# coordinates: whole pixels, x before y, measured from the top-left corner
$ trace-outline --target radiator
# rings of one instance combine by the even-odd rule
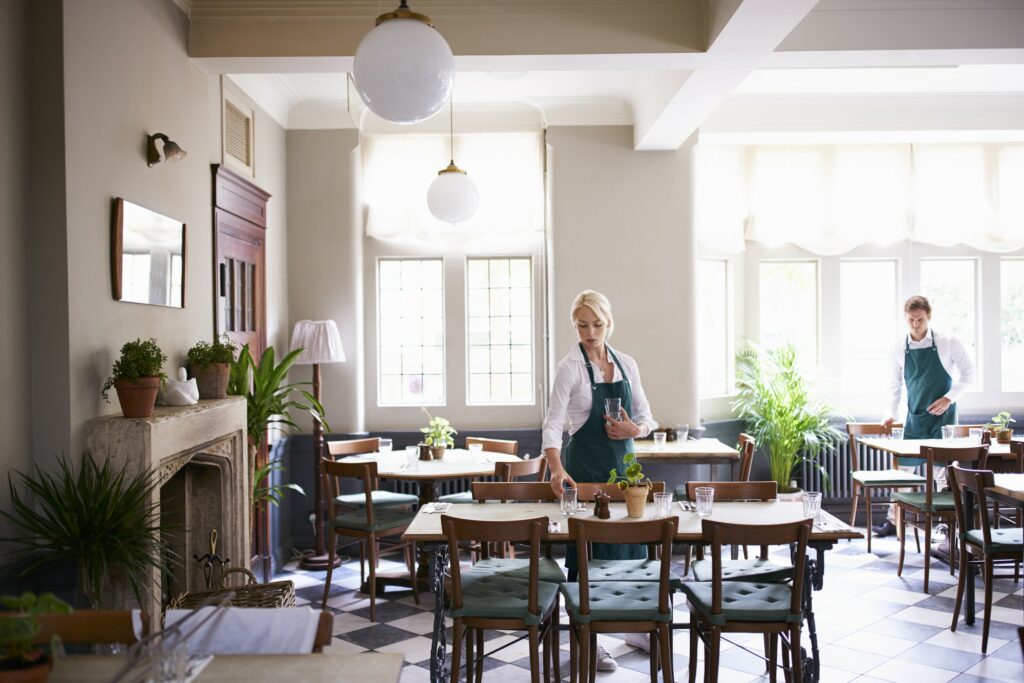
[[[820,470],[812,464],[801,463],[801,480],[806,490],[822,491],[824,500],[850,500],[853,494],[849,440],[845,437],[835,440],[835,448],[820,454],[816,460],[824,469],[828,476],[828,484],[826,484]],[[891,454],[858,444],[859,452],[858,462],[860,469],[884,470],[893,467]],[[872,497],[882,499],[888,495],[888,491],[883,489],[873,489]]]

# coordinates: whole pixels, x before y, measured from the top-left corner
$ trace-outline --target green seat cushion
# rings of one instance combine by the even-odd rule
[[[473,503],[475,502],[470,491],[444,495],[437,498],[441,502],[445,502],[457,504],[462,504]]]
[[[416,513],[404,508],[387,508],[379,510],[374,509],[374,522],[372,526],[366,522],[366,510],[351,512],[336,516],[333,522],[334,529],[350,529],[364,531],[375,531],[409,525],[415,517]]]
[[[926,478],[910,472],[888,469],[890,470],[858,470],[851,473],[852,479],[861,484],[874,487],[922,486],[926,484]]]
[[[467,568],[462,569],[462,573],[486,573],[524,580],[529,580],[529,558],[506,559],[496,558],[489,558],[481,560]],[[566,578],[560,566],[555,560],[548,558],[539,558],[539,581],[558,584],[565,582]]]
[[[932,496],[932,504],[930,507],[926,505],[926,493],[922,492],[898,492],[893,495],[894,500],[911,506],[924,512],[953,511],[955,508],[952,492],[934,492]]]
[[[986,553],[1019,552],[1024,552],[1024,529],[991,529],[992,544],[985,546],[983,532],[977,529],[968,531],[964,536],[968,542],[983,548]]]
[[[648,559],[624,560],[593,559],[588,562],[588,577],[591,582],[618,581],[635,582],[633,581],[656,582],[660,581],[660,561]],[[670,572],[669,581],[670,590],[678,590],[682,583],[682,578]]]
[[[565,600],[566,611],[573,620],[583,623],[612,620],[621,621],[656,621],[669,623],[672,619],[671,609],[665,615],[658,612],[659,586],[658,582],[642,581],[600,581],[589,583],[590,613],[586,615],[580,614],[581,605],[579,583],[563,583],[560,587]]]
[[[779,583],[791,580],[793,568],[789,566],[779,565],[767,560],[759,558],[752,559],[722,560],[722,581],[754,581],[768,583]],[[695,582],[712,581],[713,568],[711,559],[696,560],[691,565]]]
[[[371,494],[372,503],[375,508],[380,507],[394,507],[414,505],[419,502],[418,496],[411,494],[406,494],[383,490],[373,490]],[[335,500],[338,504],[350,507],[365,508],[365,493],[358,493],[356,494],[343,494],[336,497]]]
[[[781,583],[731,581],[722,583],[722,613],[712,616],[712,582],[687,582],[682,585],[691,608],[701,613],[711,624],[721,626],[730,621],[778,622],[797,623],[803,619],[803,614],[790,614],[791,590],[789,584]]]
[[[675,486],[674,493],[674,501],[682,501],[687,499],[686,494],[686,488],[685,484]]]
[[[467,617],[520,619],[528,626],[539,624],[543,616],[553,608],[558,594],[558,587],[555,583],[538,582],[538,600],[539,614],[530,613],[528,607],[528,583],[520,579],[488,573],[462,572],[462,588],[463,606],[458,609],[450,609],[448,613],[451,618]]]

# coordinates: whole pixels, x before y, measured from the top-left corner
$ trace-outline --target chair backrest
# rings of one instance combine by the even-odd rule
[[[859,462],[859,450],[857,442],[857,437],[864,436],[889,436],[893,427],[901,428],[903,423],[895,423],[889,426],[876,422],[849,422],[846,424],[849,442],[849,450],[851,461],[851,471],[853,471],[861,469]]]
[[[518,441],[469,436],[467,436],[465,440],[467,449],[470,444],[478,444],[483,445],[483,451],[499,453],[510,455],[518,455]]]
[[[928,507],[932,505],[934,482],[934,473],[936,466],[941,469],[946,468],[954,462],[971,463],[985,463],[989,449],[988,445],[967,447],[933,447],[921,449],[921,456],[926,457],[925,470],[926,483],[925,492],[926,496],[925,503]]]
[[[131,645],[149,634],[151,619],[147,612],[139,612],[141,631],[137,636],[132,610],[94,610],[84,609],[65,614],[41,614],[38,618],[40,628],[35,637],[36,643],[48,643],[54,635],[58,635],[65,644],[120,644]]]
[[[791,555],[794,559],[790,613],[796,615],[802,613],[802,602],[803,578],[806,566],[806,549],[813,522],[810,518],[784,524],[763,525],[737,524],[714,521],[704,517],[702,521],[702,533],[704,542],[712,544],[712,614],[722,614],[722,545],[738,545],[754,544],[775,545],[791,545]]]
[[[590,614],[589,560],[593,543],[636,543],[648,545],[649,553],[652,546],[657,548],[660,565],[658,610],[661,615],[670,613],[669,587],[672,543],[677,527],[677,518],[673,516],[663,519],[636,521],[617,520],[609,521],[590,518],[570,517],[568,521],[570,539],[576,542],[578,549],[578,570],[581,614]]]
[[[535,481],[543,482],[546,468],[546,459],[540,454],[538,457],[514,462],[505,462],[503,461],[495,463],[495,477],[498,481],[509,482],[514,481],[522,477],[533,476]]]
[[[483,482],[477,481],[471,483],[472,494],[475,501],[482,502],[490,500],[507,501],[532,502],[536,501],[547,502],[557,501],[558,497],[547,482]]]
[[[963,468],[954,464],[947,467],[947,477],[953,494],[958,530],[961,540],[966,536],[966,532],[974,528],[974,519],[967,519],[963,497],[965,490],[973,493],[976,498],[975,510],[980,510],[981,527],[985,544],[991,544],[991,526],[989,517],[987,513],[987,499],[984,488],[994,485],[994,476],[991,470],[979,469],[979,470]]]
[[[379,437],[368,438],[349,440],[331,441],[327,442],[328,452],[333,457],[373,453],[379,450],[380,441]]]
[[[969,429],[981,429],[984,433],[988,433],[988,429],[986,425],[982,424],[976,424],[972,425],[953,425],[953,436],[956,438],[964,438],[969,437]]]
[[[715,489],[715,501],[727,502],[732,501],[768,501],[777,499],[777,483],[773,481],[714,482],[697,482],[691,481],[686,483],[686,491],[687,499],[691,501],[696,500],[696,487],[710,487]]]
[[[589,482],[577,482],[577,500],[581,502],[592,501],[597,491],[602,491],[609,496],[610,500],[614,502],[621,502],[625,500],[625,492],[616,485],[612,484]],[[653,502],[653,494],[657,493],[661,493],[665,491],[665,482],[661,481],[652,481],[648,487],[647,498],[647,502]]]
[[[529,543],[528,610],[535,615],[539,615],[538,594],[540,544],[547,536],[548,517],[544,516],[522,520],[512,520],[492,521],[463,519],[446,515],[441,515],[441,526],[452,558],[457,558],[460,548],[459,541],[474,541],[485,545],[489,543]],[[451,605],[454,610],[462,607],[461,567],[457,561],[452,561],[450,568],[452,590]]]
[[[372,491],[376,489],[378,484],[378,465],[376,461],[356,462],[337,461],[325,456],[321,460],[324,494],[328,503],[329,519],[333,520],[338,514],[336,499],[340,492],[339,479],[346,477],[362,480],[365,499],[365,508],[367,515],[367,522],[372,525],[374,521],[374,507],[372,501]]]
[[[756,442],[753,436],[742,432],[739,436],[740,454],[740,462],[739,481],[749,481],[754,454],[756,450]]]

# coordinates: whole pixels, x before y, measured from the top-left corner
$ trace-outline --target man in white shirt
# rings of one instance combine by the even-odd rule
[[[893,349],[889,384],[890,400],[885,426],[893,425],[899,410],[902,388],[906,386],[907,416],[904,428],[904,438],[911,439],[941,438],[941,426],[957,424],[956,401],[965,388],[974,382],[974,365],[962,343],[954,337],[943,335],[929,329],[931,310],[929,301],[924,296],[912,296],[905,302],[904,310],[909,332]],[[895,534],[895,506],[891,505],[887,519],[873,529],[877,536],[883,537]],[[924,460],[901,458],[900,469],[912,470]],[[944,471],[938,470],[935,475],[937,483],[944,485],[945,480]]]

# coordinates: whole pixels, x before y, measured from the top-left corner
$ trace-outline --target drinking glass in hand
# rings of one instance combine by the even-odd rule
[[[621,416],[622,407],[621,398],[605,398],[605,413],[618,421],[622,421],[622,414]]]
[[[709,516],[712,512],[714,493],[714,487],[697,487],[695,492],[696,496],[696,510],[699,517],[704,517]]]

